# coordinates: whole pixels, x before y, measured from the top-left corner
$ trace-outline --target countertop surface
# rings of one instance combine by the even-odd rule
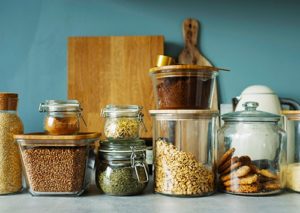
[[[279,213],[286,212],[291,213],[300,211],[300,193],[285,192],[281,194],[273,196],[256,197],[242,196],[218,193],[206,197],[188,198],[183,198],[173,197],[156,194],[152,194],[151,185],[150,183],[144,195],[122,197],[103,195],[100,194],[94,185],[91,185],[88,192],[79,197],[34,197],[25,191],[20,194],[0,196],[0,213],[16,213],[14,212],[31,213],[36,212],[47,213],[56,212],[54,213],[66,212],[79,213],[92,212],[102,213],[105,212],[114,212],[131,213],[135,212],[150,213],[160,212],[164,213],[187,212],[209,212],[211,213],[216,212],[220,213],[247,212],[251,213],[266,212]]]

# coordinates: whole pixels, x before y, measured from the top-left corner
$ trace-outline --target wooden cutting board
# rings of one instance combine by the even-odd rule
[[[100,110],[108,104],[133,104],[140,105],[144,107],[143,111],[145,115],[144,120],[148,130],[146,133],[142,132],[142,137],[152,137],[152,122],[148,110],[155,109],[154,95],[151,80],[148,70],[155,65],[157,55],[164,53],[164,36],[102,36],[100,37],[70,37],[68,40],[68,99],[78,99],[82,105],[84,118],[87,124],[87,128],[82,125],[81,131],[94,131],[103,132],[104,118],[100,118]]]

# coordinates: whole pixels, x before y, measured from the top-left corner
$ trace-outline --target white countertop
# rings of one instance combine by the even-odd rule
[[[218,193],[207,197],[187,198],[180,198],[167,196],[156,194],[152,194],[151,183],[143,195],[122,197],[103,195],[99,193],[94,185],[90,186],[88,192],[79,197],[34,197],[26,192],[20,194],[0,196],[0,213],[14,213],[18,212],[27,213],[39,212],[44,213],[58,213],[62,212],[79,213],[89,213],[94,212],[101,213],[108,212],[133,213],[137,212],[146,213],[160,212],[165,213],[207,212],[212,213],[216,212],[221,213],[231,213],[238,212],[247,213],[270,212],[274,213],[278,212],[282,213],[284,212],[291,213],[300,211],[300,193],[285,192],[279,195],[272,196],[258,197],[241,196]]]

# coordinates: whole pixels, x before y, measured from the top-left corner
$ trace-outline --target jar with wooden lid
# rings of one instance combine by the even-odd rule
[[[7,194],[16,193],[22,191],[22,169],[21,160],[18,147],[14,141],[13,134],[23,134],[23,126],[22,122],[17,113],[18,94],[12,93],[0,93],[0,194]]]
[[[54,135],[70,135],[77,134],[80,129],[80,118],[82,118],[82,109],[79,102],[76,100],[68,100],[64,101],[58,100],[46,100],[45,103],[41,103],[39,107],[39,112],[45,112],[44,125],[44,129],[47,134]]]

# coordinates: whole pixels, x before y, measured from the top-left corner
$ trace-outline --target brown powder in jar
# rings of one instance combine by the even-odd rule
[[[170,77],[163,80],[157,85],[158,107],[160,109],[208,109],[210,106],[210,99],[212,79],[208,79],[204,81],[202,77],[191,76],[189,77]]]
[[[79,131],[79,121],[77,117],[55,117],[49,116],[45,118],[45,124],[44,124],[46,132],[51,135],[68,135],[77,134]]]
[[[32,191],[41,192],[78,192],[82,190],[84,178],[85,176],[87,147],[38,147],[36,148],[28,148],[24,150],[22,154],[25,168],[28,180],[30,186]]]

